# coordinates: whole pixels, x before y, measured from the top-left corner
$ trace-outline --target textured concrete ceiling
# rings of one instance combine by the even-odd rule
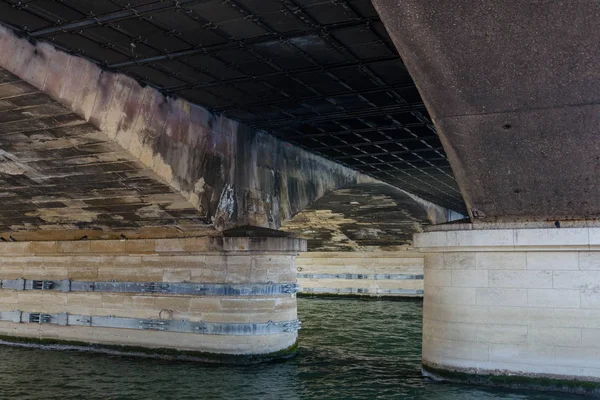
[[[414,84],[372,5],[370,0],[181,0],[177,1],[127,0],[88,1],[0,0],[0,20],[28,37],[50,42],[74,54],[87,57],[107,68],[125,73],[168,94],[179,96],[242,122],[255,129],[263,130],[331,159],[451,209],[464,212],[464,203],[437,134]]]
[[[472,2],[458,0],[441,2],[437,0],[374,0],[395,42],[426,100],[435,120],[457,178],[462,188],[474,222],[596,219],[600,218],[600,78],[598,58],[600,51],[600,2],[580,0],[566,1],[492,0]]]
[[[445,222],[452,217],[447,211],[428,203],[417,200],[406,193],[390,185],[381,183],[366,183],[330,192],[285,223],[281,230],[294,233],[299,237],[307,239],[309,251],[359,251],[371,246],[384,247],[403,246],[412,244],[412,235],[426,225]]]
[[[150,235],[153,231],[163,236],[207,229],[208,223],[190,203],[164,183],[152,172],[120,146],[90,124],[29,84],[0,68],[0,235],[20,237],[26,232],[28,238],[69,237],[75,235],[97,236],[125,232]]]

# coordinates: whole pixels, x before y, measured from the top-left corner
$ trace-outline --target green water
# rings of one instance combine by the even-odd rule
[[[0,399],[270,399],[468,399],[518,399],[527,400],[580,399],[584,397],[562,394],[494,389],[461,385],[435,383],[423,378],[420,372],[421,330],[422,304],[415,302],[299,299],[299,315],[303,322],[303,329],[300,334],[300,352],[296,358],[285,361],[260,365],[235,367],[202,365],[182,362],[166,362],[78,352],[61,352],[0,346]]]

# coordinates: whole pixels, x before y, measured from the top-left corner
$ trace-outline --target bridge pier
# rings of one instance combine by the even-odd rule
[[[186,359],[217,362],[254,362],[295,354],[297,336],[295,256],[307,246],[303,240],[286,237],[256,237],[238,236],[171,239],[23,242],[0,243],[2,289],[0,289],[0,339],[5,342],[32,345],[60,344],[79,348],[176,359]]]
[[[438,378],[499,384],[525,384],[529,386],[577,391],[596,390],[600,377],[600,228],[592,227],[559,229],[552,227],[529,229],[517,224],[507,229],[498,229],[490,224],[433,226],[429,231],[415,235],[415,246],[426,253],[424,281],[423,369],[427,373]]]

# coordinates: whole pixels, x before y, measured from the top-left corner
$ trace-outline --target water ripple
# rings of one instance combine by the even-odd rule
[[[502,390],[431,382],[421,376],[420,369],[422,308],[420,303],[410,302],[299,299],[299,315],[303,322],[303,328],[300,333],[300,351],[298,357],[286,361],[252,366],[231,367],[133,358],[67,351],[60,352],[2,346],[0,350],[0,398],[29,400],[34,399],[113,399],[117,400],[142,399],[274,399],[283,400],[326,399],[394,399],[452,400],[499,399],[532,400],[583,399],[577,396],[524,391]]]

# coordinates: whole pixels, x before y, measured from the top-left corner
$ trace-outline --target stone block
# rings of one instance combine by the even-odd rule
[[[190,298],[186,297],[174,297],[156,296],[154,300],[155,307],[160,310],[165,309],[182,312],[190,310]]]
[[[424,280],[426,285],[437,286],[452,286],[452,271],[448,270],[426,270],[424,274]]]
[[[447,236],[447,246],[454,247],[485,247],[487,246],[510,247],[514,246],[514,234],[512,229],[499,229],[497,230],[476,230],[450,231],[446,232]]]
[[[443,247],[448,245],[446,232],[426,232],[424,233],[415,233],[413,237],[414,241],[414,247],[418,249],[421,248],[428,248]]]
[[[40,241],[38,242],[30,242],[29,247],[29,251],[34,254],[54,254],[58,253],[58,242],[54,241]]]
[[[467,269],[475,269],[475,253],[471,252],[458,252],[454,253],[443,253],[443,269],[460,269],[462,270]]]
[[[527,269],[534,270],[566,270],[579,269],[578,252],[527,252]]]
[[[427,318],[433,321],[442,321],[464,323],[480,324],[491,323],[490,318],[489,307],[484,306],[454,305],[426,302],[425,300],[424,307],[427,311]],[[427,296],[427,291],[424,295]]]
[[[424,344],[423,360],[428,360],[429,353],[431,353],[437,357],[444,358],[449,357],[470,360],[488,361],[490,352],[489,349],[490,344],[475,342],[454,340],[431,338],[424,336],[423,340]]]
[[[479,324],[473,327],[476,331],[477,341],[486,343],[505,344],[509,344],[526,345],[528,341],[528,327],[521,325],[493,324]]]
[[[553,276],[552,271],[537,271],[495,270],[489,270],[489,287],[506,288],[553,288]]]
[[[59,253],[90,253],[90,241],[59,241],[57,248]]]
[[[592,368],[600,368],[600,349],[585,347],[580,348],[557,346],[555,350],[556,359],[555,364],[565,366]]]
[[[88,307],[93,308],[102,306],[102,294],[96,293],[69,293],[67,299],[68,305],[73,306],[82,307]]]
[[[63,257],[63,259],[70,259],[70,261],[74,267],[79,268],[87,267],[92,268],[114,268],[115,266],[114,260],[115,258],[114,256],[105,254],[94,254],[93,256],[87,255],[86,256],[80,255],[75,255],[67,257]]]
[[[600,290],[581,290],[580,293],[581,308],[585,308],[600,309]]]
[[[554,288],[567,289],[599,290],[600,290],[600,271],[553,271]]]
[[[528,327],[528,344],[534,346],[559,346],[580,347],[582,334],[581,329],[577,328],[542,327]]]
[[[589,348],[600,349],[600,329],[587,329],[585,328],[581,330],[581,339],[582,341],[581,346],[584,348]]]
[[[275,309],[275,299],[234,299],[222,298],[221,301],[221,310],[225,312],[230,311],[235,311],[246,310],[254,312],[260,310],[270,311]]]
[[[529,323],[529,315],[527,307],[493,306],[489,306],[489,317],[490,323],[497,325],[518,325],[527,326]]]
[[[527,306],[527,289],[500,288],[476,288],[476,305],[497,306]]]
[[[580,290],[548,289],[528,289],[528,306],[533,307],[539,307],[550,308],[554,307],[559,308],[580,308]]]
[[[95,253],[123,253],[126,251],[126,247],[127,241],[125,240],[93,240],[89,242],[90,244],[90,252]]]
[[[476,269],[489,270],[493,269],[506,270],[517,270],[526,269],[527,263],[526,252],[476,252]]]
[[[423,335],[431,338],[453,340],[458,340],[476,342],[477,340],[477,325],[464,323],[450,322],[425,320],[423,322]]]
[[[510,364],[522,364],[545,365],[554,365],[555,349],[553,346],[540,346],[526,345],[504,344],[491,344],[490,360],[494,363],[498,362]]]
[[[592,309],[557,309],[559,308],[553,310],[553,319],[547,323],[548,326],[582,328],[587,328],[600,329],[600,310]]]
[[[115,268],[133,268],[146,267],[142,263],[142,257],[138,255],[128,255],[124,256],[114,256],[112,264],[113,264]]]
[[[471,288],[439,287],[435,292],[425,293],[425,297],[435,302],[443,304],[462,305],[476,305],[476,288]]]
[[[155,251],[158,253],[185,252],[185,242],[181,239],[155,239]]]
[[[588,227],[589,237],[589,244],[593,246],[593,245],[597,246],[600,245],[600,228],[596,227],[590,227],[589,229]]]
[[[600,270],[600,252],[596,251],[590,251],[586,252],[578,252],[579,260],[579,270]]]
[[[589,246],[588,228],[562,228],[560,229],[514,229],[515,246],[526,246],[530,247],[537,246],[552,246],[558,248],[573,246]]]
[[[443,253],[427,253],[424,257],[424,267],[426,270],[433,269],[444,269],[444,257]]]
[[[451,271],[452,273],[452,287],[469,287],[473,288],[482,287],[488,287],[488,270],[461,270],[455,269]]]
[[[131,254],[138,254],[153,253],[155,249],[155,241],[152,239],[138,239],[134,240],[127,240],[125,243],[125,251]]]
[[[163,279],[164,282],[192,282],[192,271],[188,268],[181,269],[173,268],[168,268],[164,270]]]
[[[30,254],[29,248],[30,246],[30,242],[10,242],[4,243],[0,243],[0,255],[15,255]]]

